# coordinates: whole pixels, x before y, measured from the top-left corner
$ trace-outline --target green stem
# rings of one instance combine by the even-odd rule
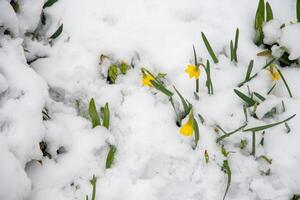
[[[199,79],[196,79],[196,93],[199,93]]]
[[[251,156],[252,154],[255,158],[256,148],[255,150],[256,142],[256,138],[254,130],[252,133],[252,151]]]

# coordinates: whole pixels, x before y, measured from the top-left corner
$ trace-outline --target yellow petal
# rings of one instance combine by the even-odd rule
[[[271,77],[272,80],[275,81],[279,80],[280,79],[280,75],[278,71],[278,70],[274,64],[272,64],[271,66],[270,64],[269,70]]]
[[[180,133],[185,136],[192,136],[194,131],[192,125],[192,123],[188,122],[180,128]]]
[[[152,87],[152,85],[151,80],[155,80],[154,79],[151,75],[147,74],[144,74],[142,78],[142,82],[143,86],[147,86]]]
[[[190,78],[196,77],[194,78],[199,79],[200,73],[200,71],[198,67],[194,65],[190,64],[188,64],[186,69],[185,72],[188,73]]]

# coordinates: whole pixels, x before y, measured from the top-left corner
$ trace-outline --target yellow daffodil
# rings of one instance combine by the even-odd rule
[[[152,87],[152,85],[151,80],[155,80],[154,79],[151,75],[144,73],[143,72],[142,82],[143,86],[147,86]]]
[[[200,73],[201,73],[199,67],[195,66],[196,65],[189,64],[186,69],[185,72],[188,73],[190,78],[196,77],[194,78],[199,79]]]
[[[193,124],[193,117],[192,113],[190,113],[188,121],[180,128],[180,133],[185,136],[192,136],[194,131]]]
[[[280,75],[278,71],[278,69],[277,69],[275,64],[271,64],[269,68],[270,76],[271,74],[271,79],[274,81],[276,81],[280,79]]]

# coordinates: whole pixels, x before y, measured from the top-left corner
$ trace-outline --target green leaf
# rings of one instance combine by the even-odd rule
[[[254,106],[254,105],[259,102],[257,102],[251,98],[239,91],[240,90],[234,89],[235,94],[238,96],[245,102],[250,106]]]
[[[276,82],[270,89],[267,93],[269,95],[273,90],[276,86]]]
[[[248,66],[246,74],[245,81],[246,81],[250,80],[250,76],[253,68],[254,62],[255,61],[251,60]]]
[[[223,200],[225,200],[227,194],[229,190],[231,183],[231,175],[232,175],[228,162],[228,160],[224,160],[223,162],[223,166],[222,167],[223,171],[227,174],[227,184],[223,198]]]
[[[233,50],[234,61],[237,62],[238,62],[237,57],[238,42],[239,38],[239,28],[237,28],[236,31],[235,38],[235,42]]]
[[[224,139],[228,137],[241,130],[247,126],[247,124],[243,125],[240,127],[230,132],[225,134],[226,135],[223,135],[218,138],[217,138],[216,142],[218,143]],[[223,130],[222,128],[221,130]]]
[[[300,0],[297,0],[296,7],[296,9],[297,21],[300,22]]]
[[[173,87],[180,98],[181,100],[182,105],[183,105],[185,116],[183,118],[189,114],[191,109],[191,107],[186,101],[176,88],[174,85]]]
[[[201,32],[201,35],[204,43],[207,49],[207,50],[209,53],[214,62],[214,63],[218,63],[219,62],[210,44],[208,40],[203,32]]]
[[[294,194],[292,198],[289,200],[299,200],[300,198],[300,194]]]
[[[255,131],[252,131],[252,149],[251,156],[252,154],[255,158],[256,150],[256,135]]]
[[[89,115],[91,119],[92,125],[93,128],[99,125],[100,125],[100,119],[98,113],[96,109],[96,106],[93,98],[92,98],[89,103]]]
[[[279,71],[280,76],[283,81],[286,88],[288,92],[290,97],[292,98],[293,96],[288,84],[283,75],[280,69],[277,68],[278,73]]]
[[[279,125],[288,121],[296,116],[296,114],[295,114],[291,116],[286,119],[279,122],[266,125],[256,127],[248,128],[243,130],[244,132],[248,131],[252,131],[256,132],[271,128],[275,126]]]
[[[173,95],[173,93],[169,90],[166,88],[160,83],[155,80],[150,80],[150,81],[153,86],[154,87],[158,90],[160,91],[169,97],[172,97]]]
[[[194,45],[193,46],[194,60],[195,66],[199,67],[198,64],[197,60],[197,56],[196,51]]]
[[[115,64],[111,64],[109,68],[108,69],[108,75],[107,80],[110,82],[108,83],[114,84],[116,81],[118,74],[118,69],[116,65]]]
[[[268,1],[266,4],[266,20],[267,22],[273,19],[273,14],[272,9]]]
[[[61,24],[57,30],[49,37],[49,39],[54,40],[56,38],[62,33],[63,29],[63,24]]]
[[[256,92],[252,93],[260,100],[262,101],[262,102],[266,100],[267,99],[260,94]]]
[[[43,5],[43,9],[44,9],[51,6],[59,0],[49,0]]]
[[[234,51],[233,47],[233,43],[231,39],[230,41],[230,57],[231,61],[234,61],[234,52],[232,51]]]
[[[128,64],[124,62],[120,62],[122,63],[119,65],[120,70],[123,75],[125,75],[129,68],[130,68]]]
[[[194,131],[195,131],[195,147],[193,148],[196,148],[198,144],[199,138],[200,137],[198,124],[195,118],[193,116],[193,123],[192,123]]]
[[[16,14],[17,13],[18,13],[20,6],[18,2],[18,0],[11,0],[10,3],[10,4],[13,8]]]
[[[110,145],[110,148],[107,156],[106,163],[106,169],[112,168],[111,167],[113,163],[116,151],[116,147],[114,145]]]
[[[110,114],[109,107],[108,103],[106,103],[103,110],[103,123],[102,125],[108,129],[109,129],[110,118]]]
[[[260,159],[264,160],[269,164],[271,165],[272,163],[272,159],[270,159],[266,156],[265,155],[261,155],[261,157],[260,155],[258,159]]]
[[[200,120],[201,123],[204,124],[205,120],[203,116],[200,114],[198,114],[198,116]]]
[[[257,9],[255,19],[255,28],[256,30],[260,28],[262,28],[263,23],[265,18],[265,5],[264,0],[259,0],[258,8]]]
[[[157,74],[156,79],[160,79],[159,80],[166,77],[167,73],[158,73],[158,76]]]

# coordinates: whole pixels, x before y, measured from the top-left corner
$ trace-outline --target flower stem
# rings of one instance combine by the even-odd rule
[[[199,91],[199,79],[196,79],[196,93],[200,92]]]

